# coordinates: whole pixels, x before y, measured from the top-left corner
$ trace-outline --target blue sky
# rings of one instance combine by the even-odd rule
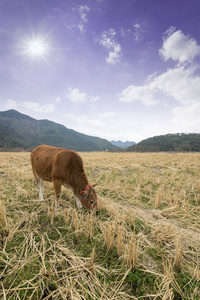
[[[13,108],[36,119],[47,119],[57,122],[82,133],[112,140],[131,140],[137,142],[152,136],[170,133],[185,132],[200,132],[200,72],[199,68],[200,56],[200,0],[85,0],[0,0],[0,111]]]

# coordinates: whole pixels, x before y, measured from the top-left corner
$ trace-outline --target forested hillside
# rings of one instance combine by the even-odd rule
[[[200,134],[194,134],[196,133],[190,134],[179,133],[175,134],[170,134],[152,137],[142,141],[137,144],[132,146],[127,149],[129,151],[149,152],[160,151],[181,151],[179,152],[186,151],[200,151]]]
[[[35,147],[41,144],[46,144],[65,148],[72,149],[79,151],[101,151],[105,149],[111,150],[118,149],[118,148],[105,139],[103,139],[86,135],[67,128],[64,126],[48,120],[37,120],[13,110],[9,110],[4,112],[0,112],[0,146],[1,150],[8,149],[14,149],[18,148],[23,149],[30,149]]]

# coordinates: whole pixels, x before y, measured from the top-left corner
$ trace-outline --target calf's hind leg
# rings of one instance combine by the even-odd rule
[[[54,189],[56,198],[56,209],[59,209],[59,199],[61,191],[61,182],[58,180],[53,180]]]
[[[36,174],[34,174],[35,176],[36,181],[38,186],[39,196],[40,201],[44,201],[43,192],[44,194],[44,181]]]

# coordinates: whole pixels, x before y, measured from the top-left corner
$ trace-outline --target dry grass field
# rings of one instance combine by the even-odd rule
[[[99,212],[97,216],[83,210],[78,211],[75,206],[75,201],[70,191],[63,187],[62,191],[60,212],[54,210],[54,195],[52,183],[45,183],[45,202],[41,204],[38,198],[38,192],[33,177],[30,162],[30,153],[0,153],[0,184],[1,188],[0,199],[0,299],[64,299],[68,300],[101,299],[113,300],[122,299],[200,299],[200,153],[80,153],[84,161],[85,167],[90,183],[98,183],[96,189],[99,199]]]

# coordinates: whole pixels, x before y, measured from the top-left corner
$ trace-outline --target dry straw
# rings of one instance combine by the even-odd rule
[[[125,233],[123,228],[120,226],[118,226],[117,235],[117,252],[119,256],[119,257],[123,255],[124,253],[125,245],[124,241],[124,237]]]
[[[111,222],[106,222],[103,227],[102,232],[104,240],[105,246],[106,246],[108,250],[112,248],[114,241],[115,233],[116,229],[116,225],[115,221]]]
[[[162,195],[163,193],[162,188],[159,188],[155,196],[155,208],[159,208],[161,204]]]
[[[176,239],[175,246],[175,253],[174,262],[174,266],[179,269],[180,267],[181,262],[182,258],[183,250],[183,246],[180,241],[180,236]]]
[[[132,234],[130,241],[125,247],[125,255],[124,255],[127,266],[133,268],[133,269],[136,268],[136,267],[138,260],[140,254],[139,241],[136,237],[135,234]]]
[[[94,217],[93,213],[88,213],[85,218],[84,223],[82,225],[84,228],[84,234],[87,238],[91,238],[93,237],[94,229]]]
[[[1,200],[0,201],[0,228],[3,228],[1,229],[6,230],[8,228],[8,224],[6,212],[5,202]]]
[[[29,153],[2,153],[0,157],[0,164],[4,173],[1,179],[0,224],[0,275],[1,281],[0,298],[8,300],[17,299],[61,299],[76,300],[95,299],[110,300],[137,299],[141,294],[141,299],[174,300],[176,296],[183,299],[198,299],[200,274],[200,240],[199,203],[200,197],[199,168],[200,154],[161,153],[81,153],[86,163],[86,169],[90,182],[95,181],[99,183],[97,187],[99,215],[83,213],[74,208],[73,200],[67,200],[72,197],[61,197],[61,208],[59,212],[55,211],[53,205],[53,186],[45,183],[45,203],[41,204],[38,199],[38,193],[33,178],[30,164]],[[144,275],[139,278],[140,282],[135,289],[130,278],[140,272]],[[152,283],[147,282],[148,275],[157,279]]]
[[[77,210],[74,209],[72,212],[72,224],[75,230],[75,234],[77,235],[79,234],[78,232],[80,228],[81,224],[80,223],[79,215],[77,211]]]

